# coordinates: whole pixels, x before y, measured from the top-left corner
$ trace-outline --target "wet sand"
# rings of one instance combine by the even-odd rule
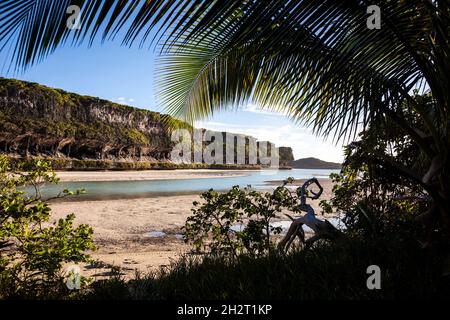
[[[151,170],[129,171],[60,171],[56,173],[61,182],[82,182],[95,181],[125,181],[160,180],[187,179],[210,178],[214,178],[238,176],[242,176],[255,171],[247,171],[243,170],[235,171],[215,169],[185,169],[181,170]]]

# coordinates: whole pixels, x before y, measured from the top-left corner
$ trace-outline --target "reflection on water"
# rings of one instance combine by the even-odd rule
[[[283,180],[291,176],[297,179],[304,179],[313,177],[322,178],[328,177],[330,173],[339,171],[337,170],[317,169],[295,169],[291,170],[277,170],[247,171],[241,176],[222,177],[210,178],[184,179],[176,180],[124,181],[92,182],[62,182],[57,185],[51,185],[43,187],[43,194],[46,196],[53,196],[64,189],[75,190],[81,188],[86,189],[86,194],[76,198],[108,198],[131,197],[165,195],[188,193],[199,193],[207,190],[211,188],[222,191],[227,190],[236,185],[243,187],[250,185],[255,189],[270,188],[265,182],[272,180]]]

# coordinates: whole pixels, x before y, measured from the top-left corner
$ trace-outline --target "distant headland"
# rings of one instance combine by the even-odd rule
[[[329,162],[321,160],[317,158],[311,157],[307,157],[309,158],[304,158],[292,161],[288,164],[293,168],[300,169],[341,169],[342,165],[341,163]]]

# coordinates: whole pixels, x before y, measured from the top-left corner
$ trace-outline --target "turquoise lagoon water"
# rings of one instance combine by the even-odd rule
[[[171,180],[127,181],[87,182],[62,182],[56,185],[51,185],[43,187],[42,191],[45,196],[54,196],[63,189],[75,190],[81,188],[86,189],[86,194],[76,197],[80,200],[88,198],[110,198],[133,197],[142,197],[189,193],[200,193],[211,188],[220,191],[228,190],[233,186],[238,185],[242,187],[249,185],[256,189],[266,189],[271,187],[265,182],[273,180],[283,180],[289,177],[296,179],[302,179],[314,177],[319,178],[324,178],[328,177],[330,173],[340,171],[338,170],[316,169],[294,169],[292,170],[274,170],[248,171],[242,172],[232,171],[233,174],[242,173],[242,176],[221,177],[186,179]],[[213,170],[210,174],[214,175]]]

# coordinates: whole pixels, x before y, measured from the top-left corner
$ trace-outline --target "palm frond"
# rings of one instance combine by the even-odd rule
[[[288,113],[294,120],[312,126],[316,132],[325,135],[333,134],[336,139],[350,137],[361,127],[365,126],[377,112],[390,112],[407,98],[414,107],[414,102],[409,95],[411,89],[428,86],[439,103],[441,116],[448,119],[450,100],[448,74],[450,74],[450,53],[449,32],[450,11],[448,2],[415,0],[401,1],[387,0],[373,1],[357,0],[262,0],[258,1],[178,0],[127,1],[77,0],[5,0],[0,5],[0,50],[6,50],[12,44],[15,68],[26,68],[43,58],[69,39],[76,45],[88,38],[90,44],[97,38],[104,40],[121,36],[123,45],[149,45],[156,39],[163,55],[158,73],[160,101],[169,112],[190,121],[226,108],[236,108],[251,100],[262,107]],[[82,8],[81,30],[71,30],[66,27],[66,9],[72,3]],[[369,30],[366,25],[367,17],[366,8],[374,3],[382,10],[382,30]],[[427,110],[418,110],[425,118]]]
[[[311,126],[318,132],[326,135],[332,133],[338,138],[345,136],[352,137],[361,126],[366,126],[373,112],[379,112],[379,105],[388,106],[405,98],[401,94],[424,78],[414,59],[399,39],[390,30],[367,30],[365,6],[331,1],[263,1],[241,10],[246,14],[239,15],[239,9],[225,19],[214,18],[223,21],[222,25],[204,22],[202,28],[196,26],[183,37],[176,37],[170,40],[171,45],[158,73],[161,86],[161,100],[171,113],[189,120],[208,116],[216,110],[235,108],[251,100],[263,108],[270,108],[276,111],[286,111],[293,119]],[[403,24],[414,15],[408,11],[403,11],[391,3],[391,19]],[[413,43],[420,34],[418,30],[428,26],[408,25],[407,34]]]

